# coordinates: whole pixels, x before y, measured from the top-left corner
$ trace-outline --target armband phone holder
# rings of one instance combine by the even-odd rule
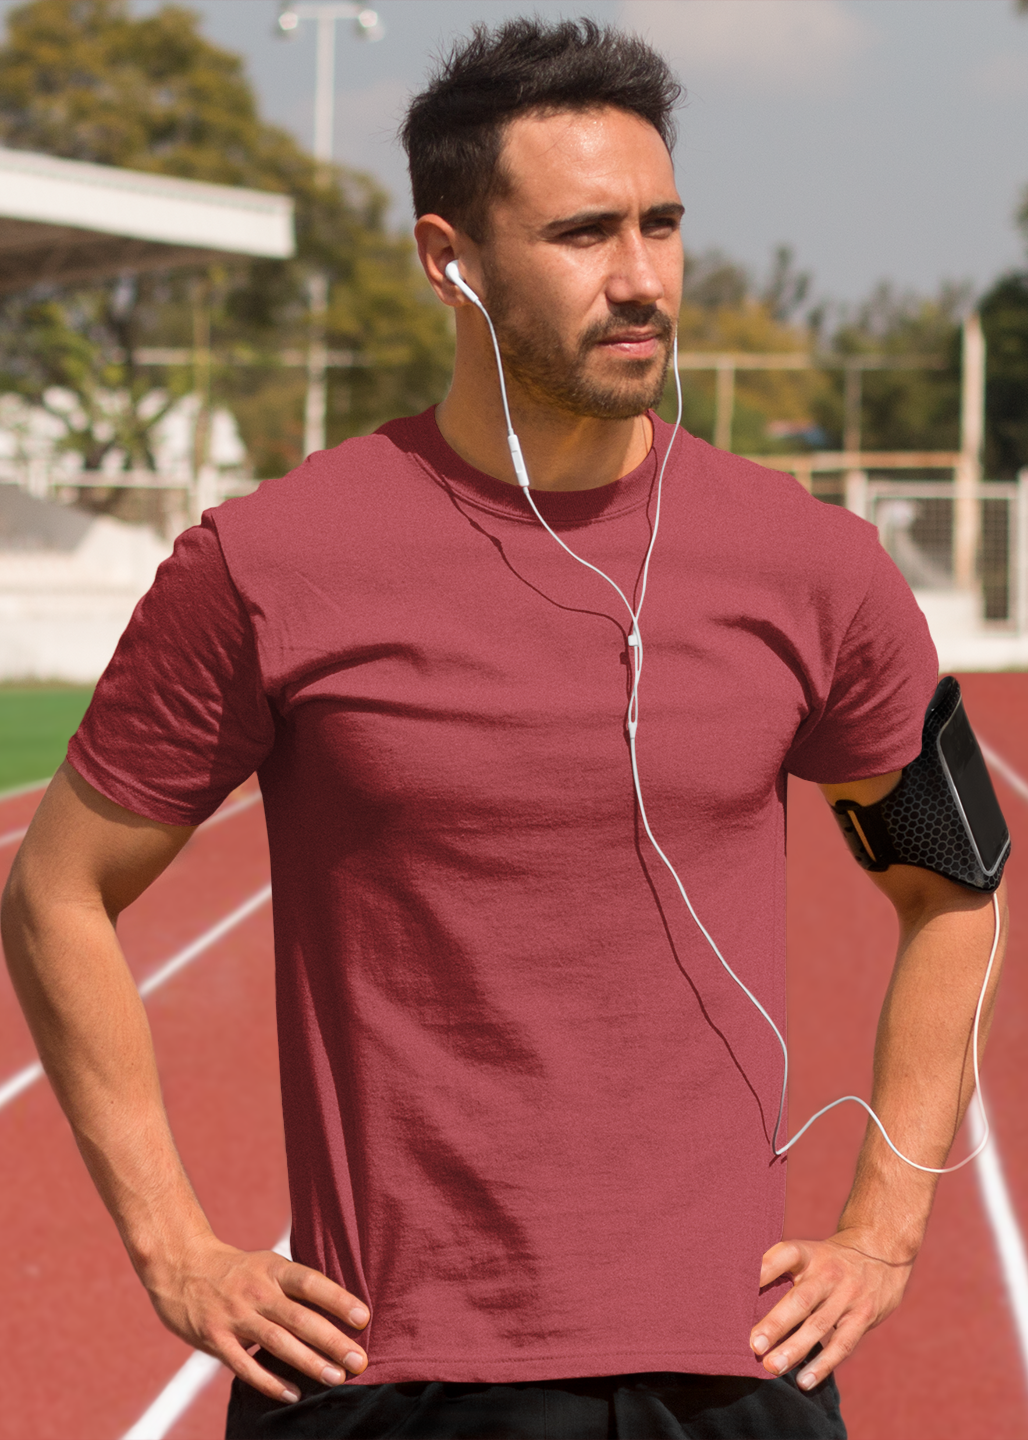
[[[926,868],[979,891],[991,892],[998,888],[1010,849],[1010,837],[982,753],[966,715],[958,682],[950,676],[941,679],[926,710],[920,755],[905,770],[897,787],[879,802],[868,807],[843,798],[832,807],[845,838],[859,865],[870,871],[884,871],[894,863]]]

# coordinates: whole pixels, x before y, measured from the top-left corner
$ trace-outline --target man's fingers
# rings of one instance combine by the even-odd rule
[[[151,1295],[160,1316],[169,1327],[189,1343],[214,1355],[263,1394],[278,1399],[295,1388],[262,1370],[245,1348],[258,1345],[317,1383],[330,1386],[342,1383],[346,1376],[362,1373],[368,1365],[366,1352],[334,1323],[334,1317],[355,1329],[367,1324],[368,1307],[325,1275],[271,1252],[243,1252],[212,1240],[191,1260],[185,1279],[175,1276],[176,1283]]]
[[[303,1265],[275,1256],[268,1267],[273,1289],[260,1299],[253,1295],[251,1315],[232,1326],[236,1338],[256,1343],[321,1385],[341,1384],[348,1374],[360,1374],[368,1365],[366,1352],[312,1306],[317,1306],[347,1321],[353,1315],[366,1324],[367,1309],[355,1297],[326,1276]]]
[[[824,1348],[801,1372],[798,1381],[803,1389],[813,1388],[852,1352],[862,1335],[886,1317],[899,1301],[909,1270],[909,1263],[886,1265],[858,1246],[834,1239],[822,1242],[785,1242],[771,1248],[763,1258],[761,1285],[785,1273],[792,1274],[795,1284],[751,1331],[750,1344],[770,1374],[780,1375],[803,1363],[816,1344]]]
[[[268,1398],[284,1403],[294,1403],[300,1399],[300,1394],[293,1386],[261,1367],[232,1334],[220,1338],[220,1343],[204,1347],[231,1370],[236,1376]]]
[[[803,1374],[814,1376],[802,1387],[808,1389],[826,1377],[852,1350],[863,1333],[876,1322],[876,1309],[873,1301],[852,1276],[838,1275],[833,1264],[816,1275],[806,1275],[754,1329],[750,1343],[756,1354],[762,1357],[765,1370],[772,1375],[781,1375],[799,1365],[817,1344],[824,1348]]]
[[[803,1390],[810,1390],[829,1376],[835,1368],[851,1355],[867,1328],[861,1323],[847,1319],[838,1325],[830,1339],[824,1342],[822,1351],[801,1369],[797,1377],[797,1384]]]
[[[770,1350],[764,1358],[764,1368],[771,1374],[780,1376],[800,1364],[817,1344],[821,1344],[826,1351],[832,1340],[835,1327],[832,1313],[825,1306],[809,1317],[804,1324],[779,1345]]]
[[[270,1343],[263,1332],[258,1337],[261,1345],[316,1379],[321,1379],[321,1372],[326,1363],[356,1374],[366,1368],[367,1356],[363,1348],[344,1334],[328,1320],[302,1305],[284,1298],[265,1314],[266,1321],[297,1342],[305,1357],[303,1364],[296,1359],[291,1346],[288,1353],[277,1344]],[[323,1383],[340,1384],[342,1380],[330,1380]]]
[[[295,1262],[286,1262],[286,1267],[278,1277],[279,1283],[284,1292],[295,1300],[326,1310],[354,1328],[361,1329],[367,1324],[370,1316],[366,1305],[322,1273]]]
[[[764,1287],[785,1274],[795,1274],[809,1262],[809,1256],[806,1246],[794,1241],[778,1242],[763,1255],[760,1276],[760,1286]]]
[[[766,1356],[779,1341],[803,1324],[811,1314],[823,1306],[826,1298],[831,1292],[831,1286],[824,1280],[810,1278],[796,1284],[752,1330],[750,1344],[758,1356]]]
[[[366,1367],[367,1357],[355,1346],[345,1340],[340,1357],[322,1353],[298,1339],[293,1330],[271,1321],[254,1327],[254,1336],[263,1350],[275,1356],[319,1384],[329,1386],[342,1384],[349,1374],[361,1373]]]

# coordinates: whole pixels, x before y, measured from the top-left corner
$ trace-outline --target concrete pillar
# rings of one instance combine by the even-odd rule
[[[849,363],[844,370],[844,415],[843,450],[849,453],[858,455],[862,447],[862,371],[858,363]],[[844,473],[845,507],[862,517],[867,519],[867,473],[861,469],[853,469]]]
[[[850,470],[845,473],[845,491],[844,498],[846,508],[864,519],[870,519],[868,512],[868,479],[867,472],[863,470]]]
[[[717,448],[730,451],[731,447],[734,404],[735,366],[729,358],[718,356],[716,375],[714,444]]]
[[[204,506],[201,491],[201,476],[208,463],[211,425],[211,375],[210,284],[208,276],[194,281],[192,292],[193,355],[192,359],[194,399],[195,403],[192,452],[191,481],[188,507],[191,523],[198,523]]]
[[[199,468],[193,490],[193,510],[192,523],[197,524],[205,510],[217,506],[222,499],[217,468],[207,462]]]
[[[953,556],[954,580],[959,589],[972,592],[977,586],[977,557],[979,533],[979,503],[977,489],[981,481],[981,465],[984,436],[985,396],[985,342],[979,316],[975,311],[964,320],[962,338],[962,373],[960,462],[955,476],[954,497]]]
[[[310,310],[310,334],[307,362],[307,388],[304,419],[304,456],[324,449],[326,444],[327,386],[327,350],[325,340],[325,330],[328,296],[328,281],[325,273],[316,273],[309,278],[308,287]]]
[[[48,499],[50,494],[50,478],[48,461],[44,455],[30,453],[26,467],[26,488],[29,494],[39,499]]]

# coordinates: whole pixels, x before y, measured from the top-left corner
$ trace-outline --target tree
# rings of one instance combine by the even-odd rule
[[[152,463],[147,444],[155,384],[172,399],[197,383],[191,366],[142,371],[134,358],[141,345],[189,348],[209,331],[214,357],[210,380],[213,398],[230,406],[238,418],[258,475],[279,473],[301,459],[303,372],[280,367],[279,353],[306,344],[306,277],[315,268],[329,274],[328,345],[355,357],[350,372],[330,371],[329,440],[369,430],[392,414],[417,411],[441,396],[448,371],[451,330],[416,266],[411,242],[388,233],[384,220],[387,196],[366,176],[318,164],[284,131],[263,122],[239,58],[204,39],[195,13],[172,4],[137,18],[126,0],[33,0],[7,14],[8,37],[0,52],[0,143],[93,162],[288,193],[296,200],[298,253],[294,261],[233,261],[193,274],[175,272],[11,298],[2,306],[5,335],[0,366],[8,386],[39,402],[56,388],[73,391],[91,422],[74,441],[92,465],[116,444],[133,466]],[[114,391],[124,398],[114,436],[99,399]],[[109,505],[127,499],[112,492]]]
[[[768,279],[759,285],[747,270],[718,251],[686,256],[682,306],[679,318],[679,344],[681,351],[774,353],[810,351],[815,338],[808,323],[794,320],[795,311],[809,292],[810,278],[794,272],[789,247],[780,247],[774,252]],[[733,449],[744,453],[771,454],[807,449],[809,444],[802,436],[812,428],[815,402],[824,380],[816,370],[741,370],[736,373],[732,436]],[[713,371],[683,371],[683,421],[686,428],[704,438],[713,439],[715,419],[715,383]],[[667,417],[674,414],[670,386],[660,412]]]
[[[783,245],[774,251],[767,277],[761,282],[720,252],[687,258],[679,340],[683,350],[765,353],[798,351],[842,361],[849,357],[891,355],[907,360],[923,356],[926,368],[871,369],[862,372],[862,448],[869,450],[934,450],[959,448],[961,317],[971,298],[965,287],[943,286],[935,298],[899,293],[887,284],[878,285],[865,302],[848,309],[816,303],[801,316],[796,313],[810,300],[811,276],[795,269],[792,252]],[[844,448],[844,373],[841,367],[737,372],[733,449],[766,455],[812,448]],[[694,371],[683,375],[686,426],[707,438],[713,433],[714,382],[710,372]],[[669,413],[670,401],[666,395],[662,413]]]
[[[980,309],[987,350],[985,474],[991,479],[1013,478],[1028,462],[1028,273],[1018,273],[1006,276],[997,281],[981,302]]]
[[[798,311],[810,294],[812,279],[810,272],[796,270],[794,264],[794,253],[788,245],[778,245],[774,251],[769,275],[759,298],[770,312],[775,321],[785,324],[793,321]]]
[[[986,472],[996,478],[1009,478],[1028,465],[1028,274],[1022,272],[1001,277],[983,299],[980,306],[987,345],[986,440]],[[1017,223],[1028,246],[1028,194],[1026,190],[1016,216]],[[1028,15],[1028,0],[1016,0],[1016,10]]]
[[[911,293],[899,294],[887,283],[881,283],[866,301],[840,316],[828,343],[829,352],[840,359],[872,354],[924,358],[926,362],[941,362],[940,367],[867,370],[862,375],[861,442],[865,450],[956,450],[959,445],[960,381],[960,317],[970,300],[965,288],[944,285],[936,297],[928,298]],[[843,447],[844,407],[842,371],[827,371],[826,384],[818,396],[817,417],[832,446]]]

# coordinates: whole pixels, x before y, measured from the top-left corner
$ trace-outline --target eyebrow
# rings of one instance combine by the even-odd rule
[[[590,225],[614,222],[623,218],[625,212],[614,210],[585,210],[550,222],[542,228],[543,235],[553,235],[566,230]],[[680,220],[684,213],[684,207],[681,203],[669,201],[650,206],[642,215],[643,220],[666,218]]]

